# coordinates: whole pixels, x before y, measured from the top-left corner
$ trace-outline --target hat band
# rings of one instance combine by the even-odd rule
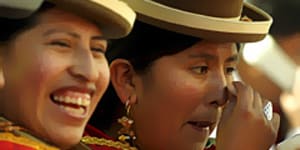
[[[260,21],[250,22],[240,21],[240,16],[229,18],[224,18],[208,16],[189,12],[177,9],[155,2],[151,0],[125,0],[136,12],[155,19],[161,20],[167,22],[184,26],[197,29],[213,31],[229,33],[235,33],[258,34],[264,34],[268,33],[270,26],[272,22],[272,18],[267,21]],[[256,10],[264,15],[269,16],[262,11]],[[244,4],[250,7],[254,7],[247,3],[246,3]],[[254,9],[258,9],[255,6]]]

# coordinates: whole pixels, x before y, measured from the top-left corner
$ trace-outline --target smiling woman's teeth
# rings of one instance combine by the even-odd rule
[[[81,107],[77,108],[70,107],[66,106],[60,105],[60,108],[72,114],[78,114],[79,115],[84,114],[85,110],[85,109]]]
[[[68,96],[54,96],[54,101],[68,104],[72,104],[80,106],[86,107],[90,105],[90,98],[89,96],[85,96],[85,98],[80,97],[76,98],[72,98]]]
[[[89,94],[75,94],[72,96],[71,96],[54,95],[52,98],[52,100],[57,104],[58,104],[61,109],[71,114],[76,115],[81,115],[85,113],[86,112],[86,108],[90,105],[91,101],[91,98]]]

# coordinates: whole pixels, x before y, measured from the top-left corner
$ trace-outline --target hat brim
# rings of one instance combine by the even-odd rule
[[[225,42],[253,42],[258,41],[263,39],[269,31],[271,25],[273,20],[271,16],[266,13],[262,10],[248,3],[244,3],[243,11],[242,16],[246,16],[252,20],[248,21],[241,20],[241,16],[239,16],[232,18],[224,18],[207,16],[193,13],[177,9],[163,5],[153,1],[127,0],[123,0],[138,13],[138,20],[168,30],[209,40]]]
[[[121,1],[117,0],[46,0],[52,3],[65,10],[70,11],[76,14],[84,17],[96,23],[101,29],[105,37],[111,39],[120,38],[125,36],[129,34],[133,27],[136,16],[135,12],[125,3]]]
[[[20,1],[16,0],[3,0],[1,1],[0,2],[0,17],[2,17],[14,19],[20,19],[25,18],[29,16],[33,13],[39,8],[43,1],[44,0],[24,0]]]

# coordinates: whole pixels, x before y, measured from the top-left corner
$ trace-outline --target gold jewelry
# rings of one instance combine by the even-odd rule
[[[106,146],[115,148],[125,150],[137,150],[137,148],[136,147],[132,147],[128,144],[130,143],[124,143],[117,141],[110,140],[102,138],[93,137],[89,136],[84,136],[83,138],[82,136],[81,142],[85,144],[97,145],[102,146]]]
[[[127,116],[123,116],[123,117],[118,119],[118,124],[119,122],[122,126],[122,127],[118,132],[119,135],[118,140],[119,140],[124,143],[128,143],[128,142],[132,145],[134,145],[134,140],[136,140],[136,138],[135,134],[133,130],[131,130],[131,128],[134,122],[133,120],[129,118],[131,105],[128,103],[131,101],[127,100],[125,105],[126,113]],[[128,99],[130,99],[129,97]]]

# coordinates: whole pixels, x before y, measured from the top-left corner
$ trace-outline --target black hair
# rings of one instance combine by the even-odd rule
[[[38,22],[37,17],[39,13],[47,10],[55,6],[54,5],[54,4],[47,2],[43,2],[43,3],[39,9],[36,12],[29,16],[25,18],[17,19],[12,19],[8,17],[4,18],[5,17],[0,17],[0,25],[1,23],[0,32],[0,42],[3,43],[7,42],[11,40],[17,35],[28,29],[29,29],[35,26],[37,23]]]
[[[110,63],[117,58],[122,58],[128,60],[132,65],[134,70],[138,73],[145,73],[149,68],[154,61],[164,56],[172,55],[180,52],[190,47],[195,44],[202,40],[199,38],[190,36],[159,28],[139,21],[136,22],[132,31],[127,37],[121,39],[113,40],[110,49],[105,53]],[[90,123],[98,128],[103,129],[108,129],[112,123],[116,121],[118,117],[119,118],[123,111],[124,106],[121,102],[114,89],[111,83],[108,88],[97,107],[91,119],[90,118]]]
[[[125,38],[113,41],[111,47],[107,53],[107,57],[110,62],[117,58],[123,58],[130,61],[136,71],[142,71],[146,69],[155,60],[163,56],[175,54],[193,45],[201,39],[193,37],[166,30],[138,21],[136,21],[135,25],[133,30],[129,36]]]

